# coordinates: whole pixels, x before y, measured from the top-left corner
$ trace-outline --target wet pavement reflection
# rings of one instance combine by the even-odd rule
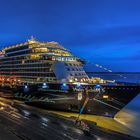
[[[132,140],[133,138],[125,136],[118,134],[112,134],[108,131],[104,131],[91,125],[91,135],[85,135],[85,133],[80,129],[76,127],[75,128],[74,122],[70,119],[66,119],[61,117],[57,115],[49,114],[47,111],[37,108],[26,105],[22,102],[18,101],[14,101],[7,99],[0,98],[0,120],[1,124],[0,127],[3,127],[5,131],[9,131],[12,135],[16,136],[16,139],[29,140],[67,140],[95,140],[109,140],[107,139],[120,140],[125,138]],[[12,138],[9,134],[9,139],[7,138],[4,140],[12,140]],[[1,134],[3,132],[0,132],[0,136]]]

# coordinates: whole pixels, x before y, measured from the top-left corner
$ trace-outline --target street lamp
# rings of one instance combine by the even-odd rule
[[[77,83],[76,86],[77,89],[82,89],[82,85],[79,83]]]
[[[61,86],[61,90],[68,90],[69,88],[69,86],[65,83],[64,82]]]
[[[45,83],[43,83],[42,88],[48,88],[48,85]]]
[[[94,88],[96,92],[101,92],[102,86],[98,84],[97,85],[96,84]]]
[[[29,89],[28,85],[24,85],[24,92],[28,92],[29,90]]]

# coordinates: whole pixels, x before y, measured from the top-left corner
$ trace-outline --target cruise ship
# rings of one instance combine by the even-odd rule
[[[74,111],[78,112],[84,101],[87,95],[87,93],[84,89],[88,90],[88,95],[90,99],[85,109],[85,113],[108,115],[110,111],[113,115],[123,107],[133,98],[140,92],[140,87],[137,85],[130,85],[118,84],[114,81],[109,81],[98,78],[89,78],[85,71],[83,67],[86,62],[78,57],[74,55],[68,50],[58,43],[53,41],[51,42],[41,42],[36,39],[32,37],[31,39],[23,43],[11,46],[6,47],[0,51],[0,95],[6,97],[6,93],[9,98],[9,94],[12,94],[14,98],[25,100],[26,103],[43,107],[60,110]],[[99,82],[103,92],[99,93],[98,94]],[[109,85],[106,83],[111,83]]]

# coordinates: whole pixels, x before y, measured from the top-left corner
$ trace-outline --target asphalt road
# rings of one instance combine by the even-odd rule
[[[136,140],[136,138],[108,131],[109,130],[104,130],[94,126],[90,123],[91,133],[90,137],[89,135],[84,134],[84,132],[76,127],[71,119],[67,119],[60,117],[56,115],[50,114],[47,111],[29,106],[24,104],[25,103],[0,98],[0,140],[95,140],[119,140],[123,139],[130,140]]]

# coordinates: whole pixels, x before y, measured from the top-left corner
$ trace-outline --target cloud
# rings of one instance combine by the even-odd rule
[[[131,61],[140,61],[140,51],[132,55],[125,57],[126,60]]]
[[[134,43],[140,43],[140,26],[121,26],[117,27],[105,28],[98,29],[98,30],[91,27],[91,29],[90,30],[84,29],[83,28],[79,29],[80,28],[73,30],[75,31],[69,31],[68,34],[68,38],[65,39],[65,43],[66,43],[72,46],[86,46],[91,45],[96,48],[96,45],[103,47],[107,44],[110,46],[110,44],[117,44],[121,43],[125,44]]]

